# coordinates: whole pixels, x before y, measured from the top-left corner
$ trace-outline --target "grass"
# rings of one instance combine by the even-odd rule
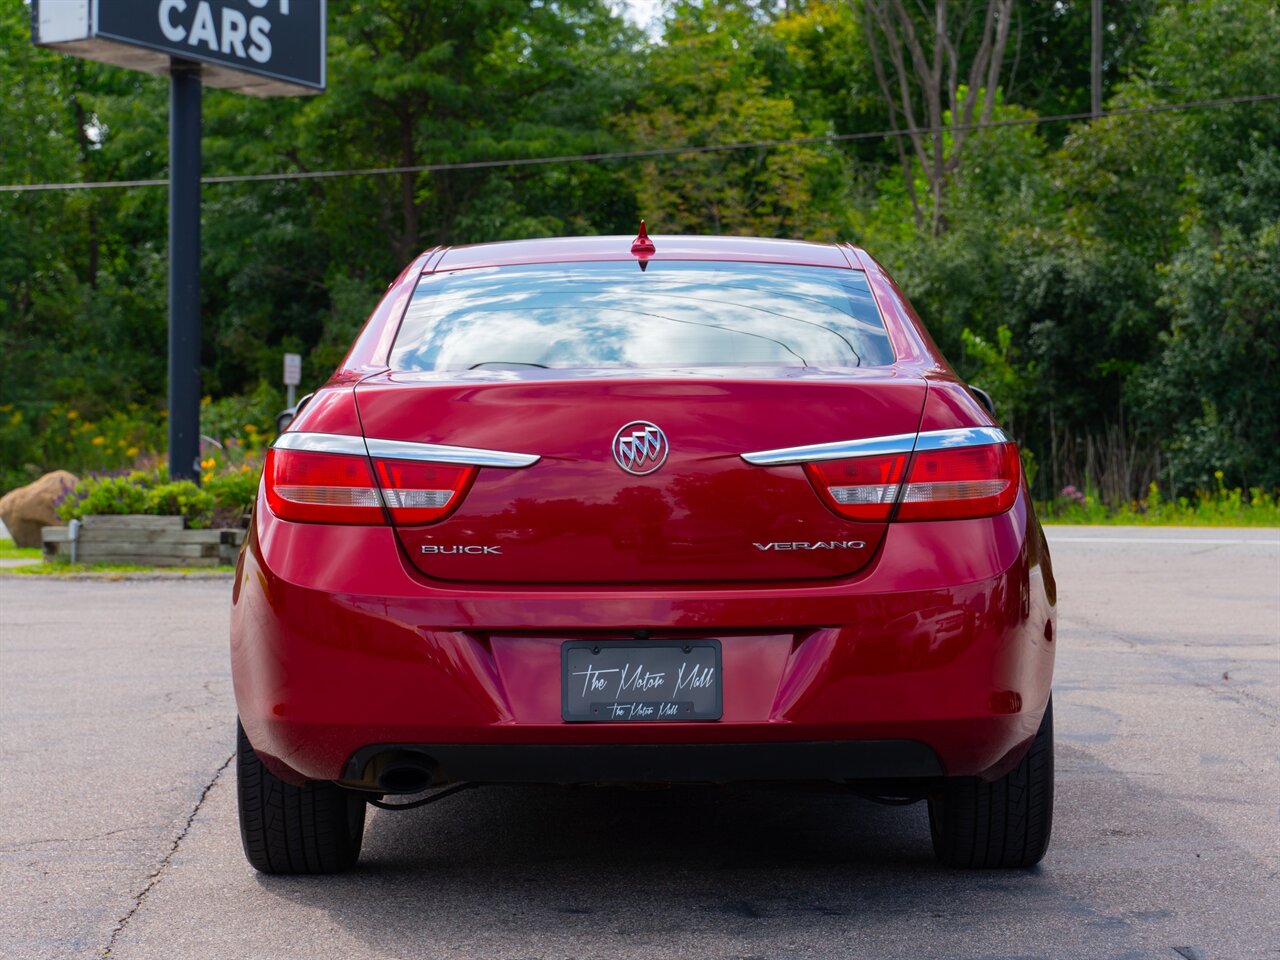
[[[0,559],[13,559],[36,560],[41,559],[41,548],[18,548],[13,540],[8,538],[0,538]]]
[[[136,564],[95,564],[60,562],[35,562],[23,566],[0,568],[0,576],[57,576],[86,573],[110,575],[122,575],[136,573],[170,573],[177,574],[234,573],[234,566],[199,567],[159,567]],[[38,548],[17,548],[12,539],[0,539],[0,559],[16,559],[42,561],[42,551]]]
[[[1217,490],[1200,492],[1193,497],[1182,497],[1172,500],[1164,498],[1156,484],[1151,485],[1146,498],[1115,507],[1101,503],[1092,493],[1082,493],[1070,487],[1055,501],[1037,503],[1037,514],[1045,524],[1231,527],[1280,527],[1280,496],[1259,488],[1251,488],[1247,493],[1239,488],[1225,489],[1219,474]]]
[[[0,568],[0,576],[63,576],[71,574],[90,574],[121,575],[137,573],[194,574],[225,573],[234,573],[235,566],[195,567],[160,567],[135,564],[93,564],[61,562],[48,562],[8,568]]]

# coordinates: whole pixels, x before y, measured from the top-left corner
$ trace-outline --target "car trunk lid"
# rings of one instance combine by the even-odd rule
[[[355,394],[366,438],[419,444],[434,444],[538,456],[532,466],[481,466],[462,500],[445,520],[429,524],[396,524],[398,537],[413,565],[430,577],[451,581],[572,585],[773,581],[850,576],[874,556],[887,524],[845,520],[826,507],[799,465],[757,466],[743,461],[743,452],[914,433],[918,427],[926,389],[923,380],[898,376],[889,368],[851,372],[769,368],[760,370],[651,372],[595,370],[575,378],[563,371],[478,370],[471,373],[388,373],[360,383]]]

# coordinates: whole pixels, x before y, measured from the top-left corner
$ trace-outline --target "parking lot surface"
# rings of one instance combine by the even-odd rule
[[[1042,866],[1030,871],[970,873],[939,868],[932,860],[924,804],[890,809],[840,793],[750,787],[633,790],[491,787],[404,814],[371,811],[360,868],[343,877],[277,878],[255,875],[239,851],[232,764],[234,708],[227,659],[229,581],[73,582],[0,577],[0,940],[5,958],[328,958],[739,958],[1280,958],[1280,531],[1058,527],[1048,530],[1061,594],[1056,700],[1058,787],[1054,842]]]

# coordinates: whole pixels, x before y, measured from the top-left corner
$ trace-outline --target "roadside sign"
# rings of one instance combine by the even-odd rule
[[[326,0],[32,0],[32,41],[79,57],[158,74],[169,74],[171,56],[203,64],[202,84],[259,96],[300,95],[322,92],[325,87],[325,46]]]
[[[301,380],[301,365],[302,359],[300,354],[294,353],[285,353],[283,360],[283,381],[286,386],[296,386],[300,384]]]
[[[283,381],[287,388],[287,405],[290,410],[294,408],[296,400],[296,387],[301,381],[301,366],[302,358],[300,354],[294,353],[285,353],[283,359]]]
[[[261,97],[314,94],[324,91],[327,0],[30,0],[33,43],[74,56],[170,77],[169,154],[169,258],[168,445],[170,477],[199,482],[201,369],[200,220],[202,91],[205,84]],[[291,381],[288,356],[284,373],[291,407],[300,375],[300,358],[291,354],[298,363]]]

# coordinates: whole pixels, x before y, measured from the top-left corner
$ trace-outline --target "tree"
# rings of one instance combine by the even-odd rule
[[[909,153],[902,135],[895,140],[917,227],[925,227],[926,219],[933,235],[939,235],[946,226],[946,195],[949,182],[961,166],[973,124],[991,122],[1010,29],[1012,0],[968,0],[953,8],[948,0],[935,0],[929,24],[903,0],[861,0],[861,10],[870,45],[875,73],[888,107],[893,130],[905,133],[913,152]],[[922,204],[915,184],[916,163],[927,181],[928,209]],[[971,32],[982,9],[981,25],[976,36]]]
[[[633,108],[614,122],[620,133],[637,148],[692,146],[690,152],[641,162],[633,187],[640,209],[653,229],[672,233],[710,233],[836,239],[842,221],[840,209],[849,189],[843,163],[835,149],[817,144],[793,143],[736,151],[702,150],[727,144],[802,138],[830,132],[829,122],[804,119],[791,96],[773,88],[768,73],[787,73],[788,50],[768,17],[752,5],[730,2],[678,3],[667,23],[663,45],[649,57],[645,73],[647,81]]]

